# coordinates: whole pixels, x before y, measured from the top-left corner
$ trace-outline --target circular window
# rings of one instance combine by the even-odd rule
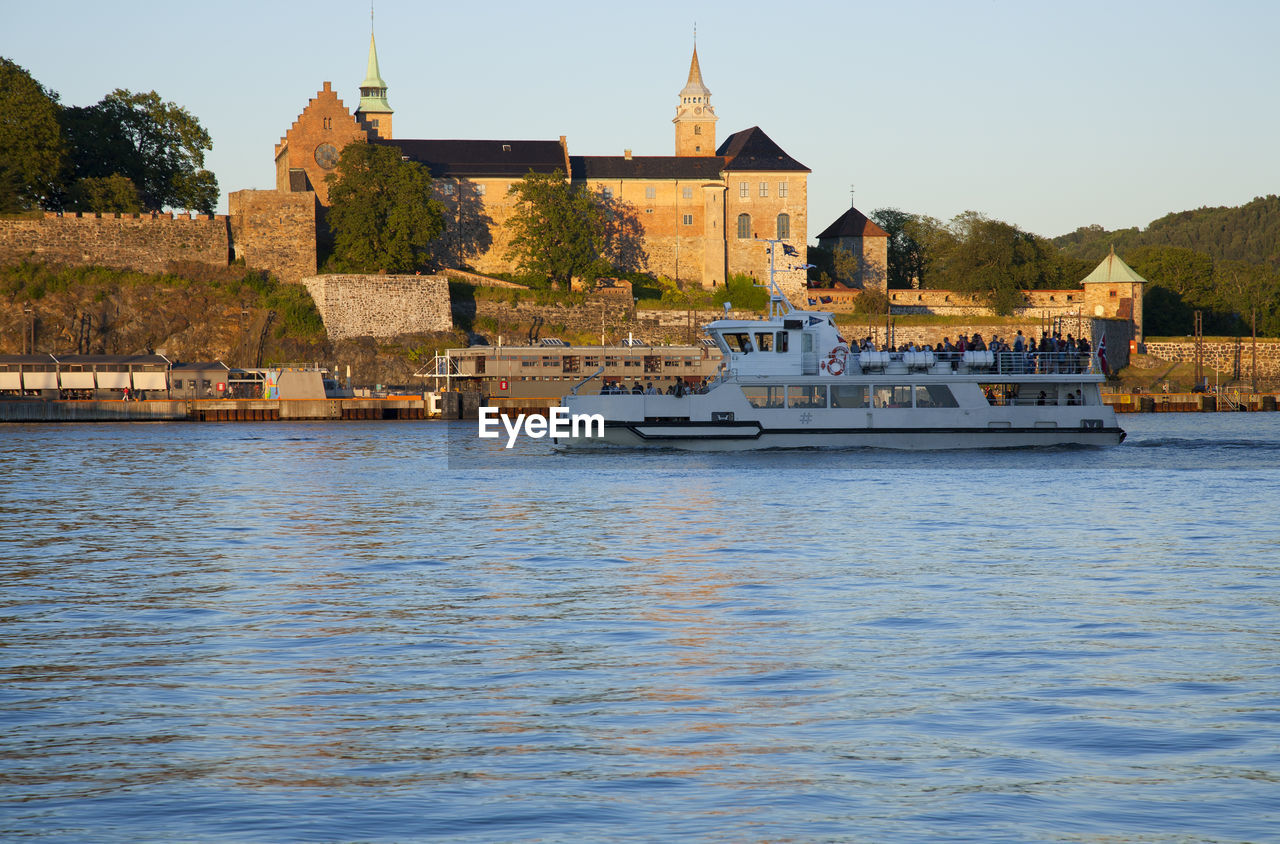
[[[325,169],[333,169],[338,162],[339,157],[338,150],[332,145],[328,143],[324,143],[317,147],[314,154],[314,157],[318,165]]]

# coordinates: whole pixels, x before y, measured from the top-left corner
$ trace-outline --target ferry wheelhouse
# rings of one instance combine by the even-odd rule
[[[571,414],[600,414],[605,420],[603,437],[561,438],[557,444],[568,447],[649,446],[696,450],[733,450],[816,447],[865,447],[903,449],[947,449],[1073,445],[1112,446],[1125,439],[1113,410],[1102,402],[1099,387],[1104,379],[1096,356],[978,351],[946,358],[930,350],[895,352],[852,349],[840,335],[831,313],[794,310],[772,280],[768,317],[758,320],[722,319],[703,327],[724,358],[707,391],[680,395],[584,394],[578,390],[600,375],[597,370],[563,399]]]

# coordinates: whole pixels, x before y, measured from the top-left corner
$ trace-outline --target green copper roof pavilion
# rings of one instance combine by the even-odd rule
[[[1096,283],[1109,283],[1130,282],[1147,283],[1145,279],[1138,274],[1115,254],[1113,246],[1111,252],[1087,277],[1082,280],[1081,284]]]

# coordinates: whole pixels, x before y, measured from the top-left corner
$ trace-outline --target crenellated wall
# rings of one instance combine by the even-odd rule
[[[23,260],[66,265],[100,265],[151,273],[164,271],[171,262],[191,262],[227,266],[230,259],[230,227],[227,215],[147,214],[63,214],[48,212],[42,217],[0,219],[0,263],[15,263]]]

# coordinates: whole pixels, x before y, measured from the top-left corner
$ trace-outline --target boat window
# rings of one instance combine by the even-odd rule
[[[831,407],[836,408],[865,408],[869,406],[867,390],[866,385],[834,385],[831,390]]]
[[[755,408],[783,408],[784,402],[783,387],[779,385],[775,386],[767,386],[755,385],[749,386],[743,385],[741,389],[749,404]]]
[[[908,385],[875,385],[872,390],[872,405],[876,408],[912,408],[912,387]]]
[[[812,332],[804,332],[802,336],[802,353],[809,354],[814,353],[814,338]]]
[[[723,339],[731,352],[740,353],[746,353],[751,351],[751,346],[748,333],[724,333]]]
[[[1019,400],[1021,384],[1000,384],[986,383],[979,385],[989,405],[996,406],[1016,405],[1029,403],[1034,405],[1034,400],[1030,402],[1024,402]]]
[[[953,408],[959,407],[949,387],[944,385],[916,385],[915,404],[917,408]]]
[[[825,385],[792,385],[787,387],[787,406],[791,408],[825,408],[827,404],[827,389]]]
[[[770,332],[759,332],[755,334],[755,350],[764,352],[771,351],[773,346],[773,334]]]
[[[776,343],[775,350],[779,353],[786,353],[788,350],[788,343],[789,333],[786,331],[780,331],[776,333]]]

